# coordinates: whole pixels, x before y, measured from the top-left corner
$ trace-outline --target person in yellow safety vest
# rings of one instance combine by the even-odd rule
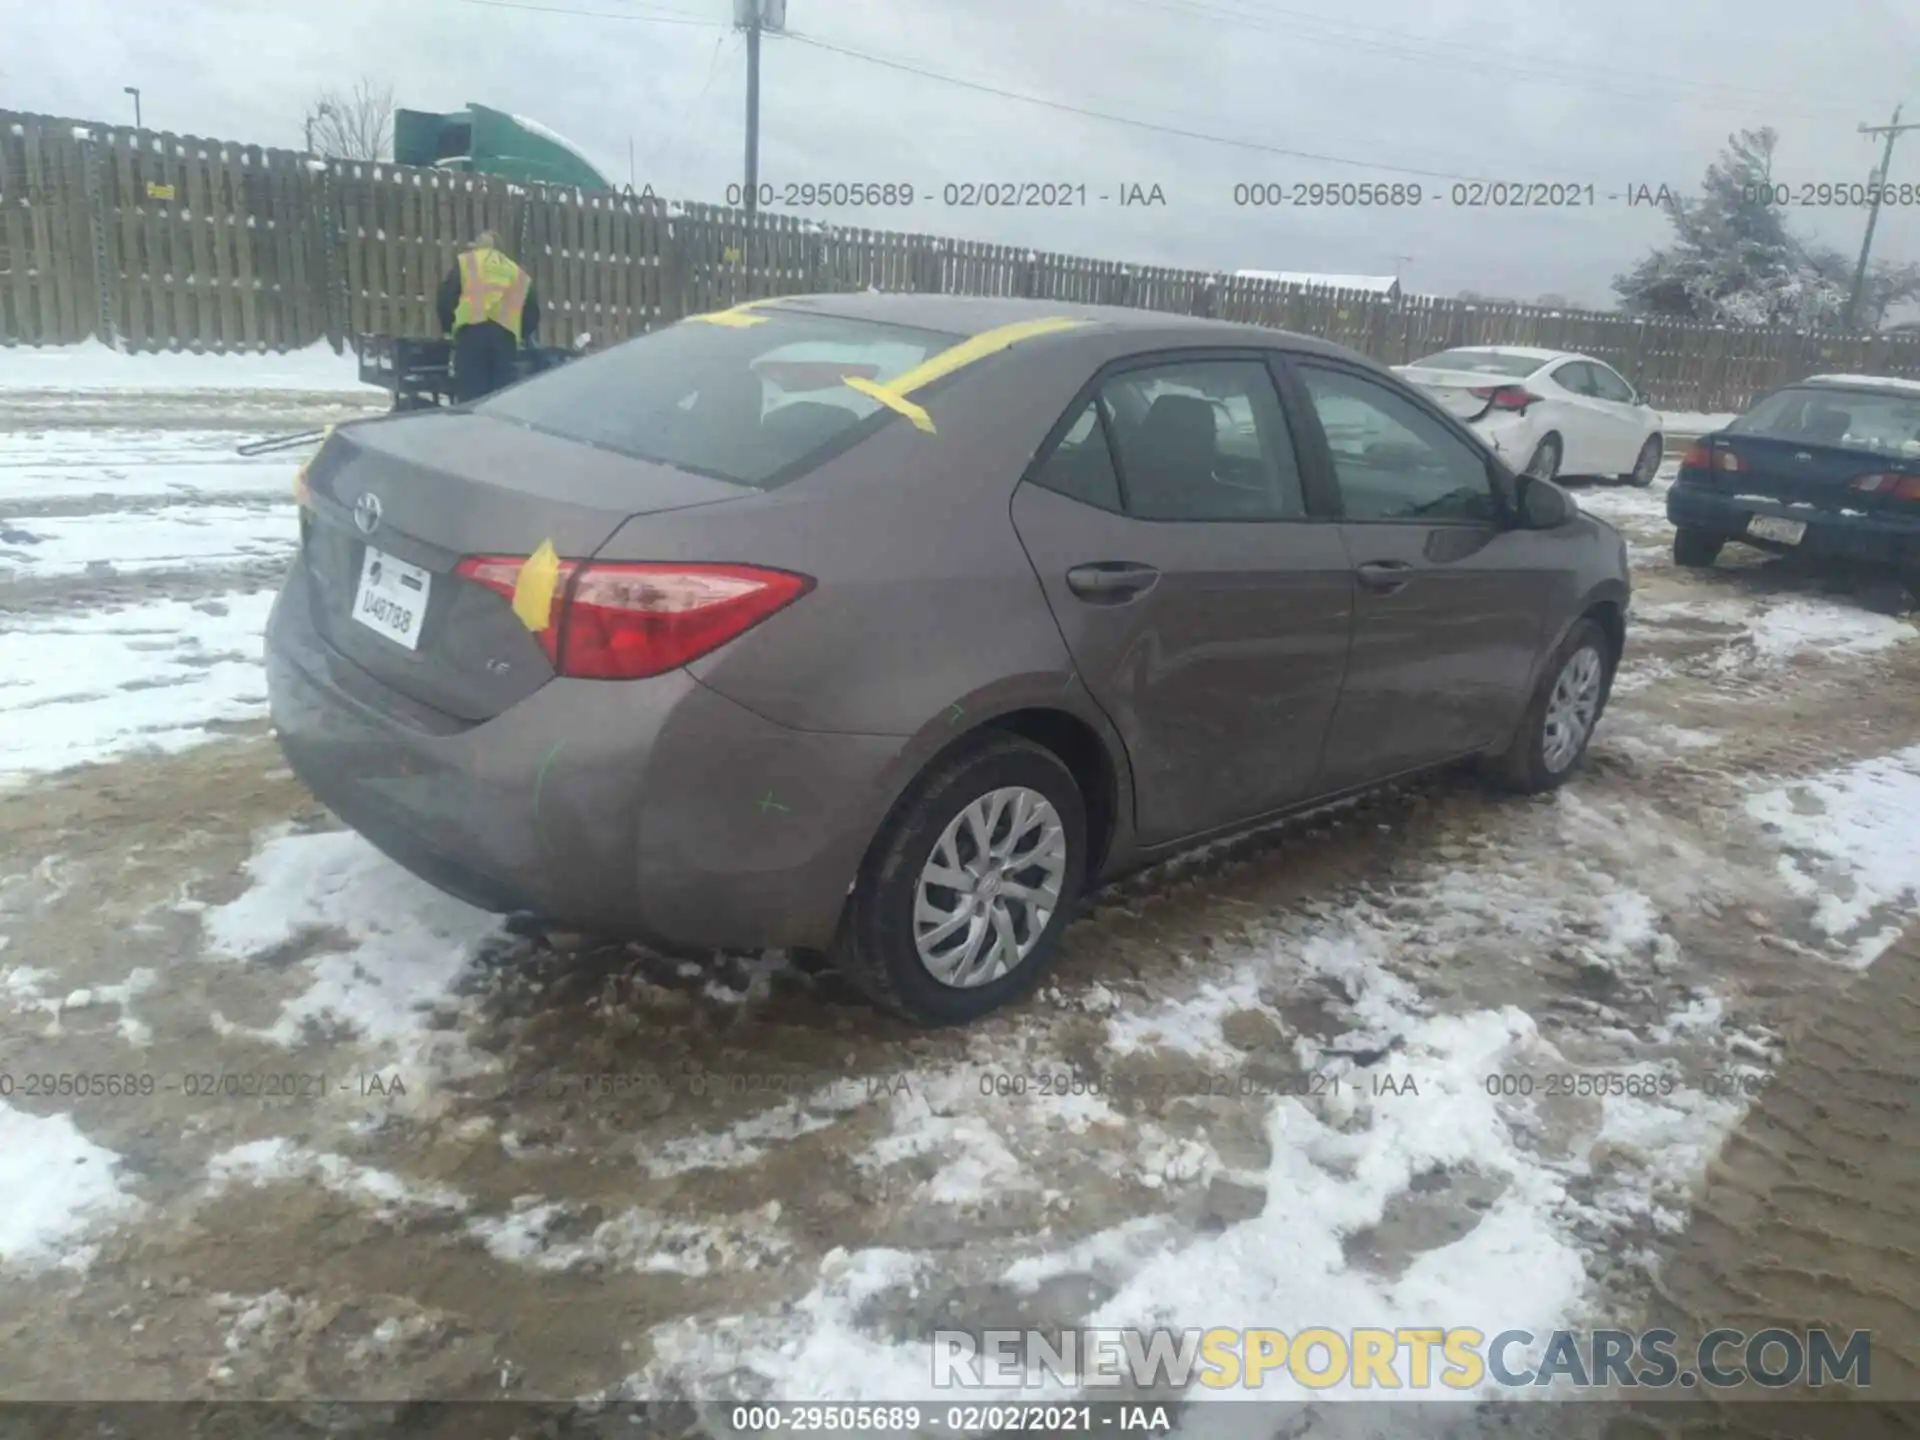
[[[436,300],[441,329],[452,339],[452,375],[454,398],[459,404],[475,400],[514,381],[514,356],[522,343],[531,346],[535,341],[539,317],[539,301],[529,274],[498,248],[498,236],[491,231],[480,234],[443,279]]]

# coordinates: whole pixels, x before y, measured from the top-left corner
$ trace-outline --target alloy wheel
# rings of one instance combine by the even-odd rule
[[[1590,735],[1598,716],[1605,665],[1595,647],[1583,646],[1567,659],[1554,683],[1543,720],[1542,761],[1548,770],[1556,775],[1566,769],[1579,754]]]
[[[1059,906],[1067,871],[1067,841],[1061,818],[1052,803],[1037,790],[1016,786],[994,789],[965,806],[945,827],[921,870],[914,891],[914,940],[922,965],[942,984],[969,989],[997,980],[1021,964],[1034,949]]]

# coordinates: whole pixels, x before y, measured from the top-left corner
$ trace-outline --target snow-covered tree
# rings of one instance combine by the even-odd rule
[[[1777,133],[1769,127],[1739,132],[1708,170],[1698,198],[1673,198],[1667,207],[1676,242],[1653,252],[1613,283],[1627,311],[1716,322],[1817,328],[1837,326],[1844,317],[1849,278],[1830,252],[1812,251],[1787,230],[1781,209],[1770,202]]]

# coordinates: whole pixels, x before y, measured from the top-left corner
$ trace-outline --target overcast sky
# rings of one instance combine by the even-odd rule
[[[1787,181],[1865,181],[1879,152],[1856,126],[1884,122],[1899,101],[1920,120],[1920,4],[1902,0],[1267,0],[788,0],[789,38],[769,37],[763,48],[762,179],[911,182],[924,196],[913,208],[820,218],[1184,267],[1402,273],[1409,288],[1451,295],[1464,287],[1524,299],[1555,291],[1583,303],[1611,304],[1609,279],[1668,234],[1659,214],[1606,197],[1640,184],[1693,188],[1730,131],[1771,123],[1780,133],[1779,176]],[[634,179],[672,197],[720,202],[742,171],[746,40],[730,26],[729,0],[43,0],[0,0],[0,107],[127,122],[137,84],[149,127],[298,147],[304,107],[316,89],[368,77],[392,85],[400,106],[447,111],[473,101],[533,117],[577,142],[615,181]],[[1594,185],[1598,208],[1567,211],[1456,209],[1444,199],[1403,210],[1236,208],[1237,182],[1414,181],[1445,197],[1452,183],[1441,176]],[[942,186],[971,180],[1054,181],[1088,188],[1085,209],[947,208]],[[1002,97],[809,45],[805,37],[970,83],[1191,132],[1329,157],[1301,159],[1148,130]],[[1789,222],[1800,234],[1857,252],[1864,211],[1794,209]],[[1920,261],[1920,204],[1882,212],[1875,256]],[[1160,186],[1167,203],[1143,209],[1094,198],[1129,185]],[[1896,149],[1892,179],[1920,185],[1920,130]]]

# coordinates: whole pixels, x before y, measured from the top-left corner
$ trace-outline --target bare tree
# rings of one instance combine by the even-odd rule
[[[376,160],[391,158],[394,87],[362,79],[349,92],[327,91],[316,97],[308,107],[304,121],[307,150],[330,158]]]

